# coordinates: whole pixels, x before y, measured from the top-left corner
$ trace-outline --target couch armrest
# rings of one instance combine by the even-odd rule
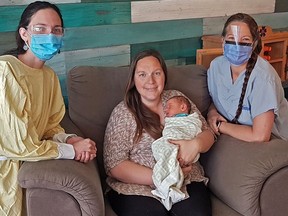
[[[280,181],[278,185],[283,185],[283,182],[288,182],[288,173],[284,175],[280,170],[287,169],[288,161],[288,142],[278,139],[273,139],[269,142],[263,143],[249,143],[238,140],[226,135],[221,135],[218,140],[207,153],[206,153],[200,158],[206,174],[210,178],[209,187],[213,193],[225,203],[243,215],[265,215],[260,211],[268,207],[261,207],[262,203],[268,203],[261,199],[266,196],[262,196],[263,188],[267,191],[274,191],[272,187],[278,187],[272,179],[277,179]],[[288,186],[282,189],[281,194],[272,195],[283,200],[279,203],[285,203],[288,199]],[[286,205],[277,210],[279,212],[283,211],[283,208],[287,210],[287,205]],[[274,184],[269,184],[269,180],[270,178]],[[279,174],[282,178],[274,178]],[[270,207],[275,208],[272,203]]]
[[[83,216],[84,215],[100,215],[104,215],[104,201],[99,174],[94,162],[93,161],[86,164],[71,160],[46,160],[48,161],[28,162],[24,162],[20,169],[18,177],[18,182],[22,188],[27,188],[27,190],[35,188],[43,188],[53,190],[63,191],[71,195],[79,204]],[[40,193],[39,197],[41,197]]]

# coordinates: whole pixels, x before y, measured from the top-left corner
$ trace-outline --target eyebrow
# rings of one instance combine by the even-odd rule
[[[42,23],[36,23],[31,25],[40,25],[52,27],[62,27],[61,23],[60,25],[57,25],[53,26]]]
[[[239,38],[241,38],[250,37],[248,38],[253,38],[252,35],[244,35]],[[232,36],[235,37],[234,34],[228,34],[224,37]]]

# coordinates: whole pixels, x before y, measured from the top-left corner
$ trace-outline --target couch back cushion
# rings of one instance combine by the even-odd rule
[[[69,110],[69,115],[72,121],[76,124],[86,137],[93,139],[97,144],[97,159],[102,177],[103,177],[103,164],[102,159],[103,142],[106,125],[113,109],[119,102],[123,100],[125,88],[128,79],[129,67],[108,67],[86,66],[80,66],[74,68],[69,71],[67,79]],[[206,71],[202,66],[194,65],[187,65],[183,66],[168,67],[168,80],[166,89],[176,89],[182,92],[194,102],[205,117],[210,101],[210,99],[207,88],[206,75]]]

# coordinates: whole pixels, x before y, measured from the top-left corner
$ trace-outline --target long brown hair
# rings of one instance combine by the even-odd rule
[[[130,72],[127,85],[126,86],[124,101],[129,110],[133,115],[135,119],[137,125],[136,132],[134,136],[134,141],[135,143],[139,142],[144,130],[152,137],[155,139],[160,138],[162,133],[163,127],[160,121],[160,116],[156,113],[152,112],[149,108],[142,103],[140,95],[135,86],[134,78],[137,65],[138,61],[146,57],[152,56],[156,58],[159,62],[164,72],[165,78],[165,86],[167,81],[167,67],[165,62],[163,58],[159,52],[155,50],[151,49],[147,50],[141,52],[136,55],[132,62],[130,66]]]
[[[247,87],[250,76],[255,65],[257,61],[258,56],[260,53],[262,48],[262,44],[260,35],[258,29],[258,25],[256,22],[250,15],[242,13],[237,13],[228,18],[228,19],[225,24],[222,33],[222,37],[225,37],[227,33],[227,27],[231,24],[229,23],[237,21],[241,22],[246,23],[249,28],[251,34],[253,39],[253,44],[254,48],[250,58],[248,61],[246,68],[245,76],[239,101],[238,106],[235,117],[232,121],[234,123],[238,123],[238,120],[242,112],[243,102]]]

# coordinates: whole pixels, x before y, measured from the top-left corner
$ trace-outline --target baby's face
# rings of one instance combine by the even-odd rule
[[[164,108],[165,116],[167,117],[171,117],[177,115],[175,114],[183,113],[183,110],[181,108],[181,103],[176,99],[172,99],[174,98],[167,100],[166,107]]]

